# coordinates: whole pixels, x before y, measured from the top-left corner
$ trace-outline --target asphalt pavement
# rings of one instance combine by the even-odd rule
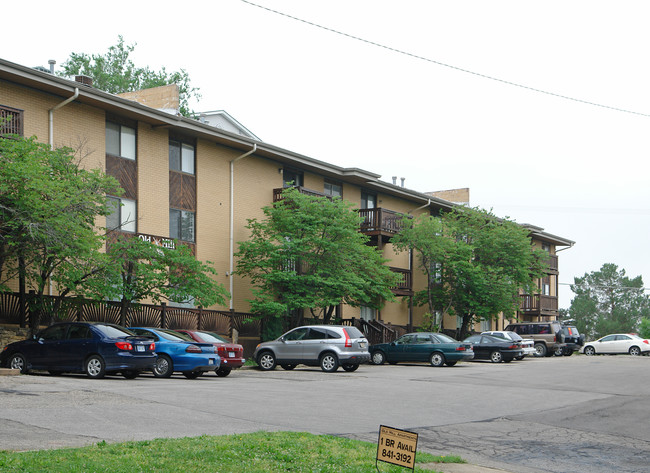
[[[82,375],[42,375],[0,376],[0,449],[25,450],[90,445],[103,440],[111,442],[157,438],[288,430],[334,435],[376,442],[380,424],[419,433],[418,450],[440,455],[459,455],[470,464],[430,464],[431,469],[448,473],[510,472],[515,473],[611,473],[635,473],[646,470],[650,451],[650,424],[643,421],[650,410],[650,357],[611,356],[607,357],[574,356],[524,360],[510,363],[469,362],[450,367],[434,368],[425,364],[365,365],[355,372],[322,373],[318,368],[299,367],[292,371],[261,372],[255,369],[237,370],[224,379],[211,374],[192,381],[178,375],[162,380],[147,374],[131,381],[117,376],[94,381]]]

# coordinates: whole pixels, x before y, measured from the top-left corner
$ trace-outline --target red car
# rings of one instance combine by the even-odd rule
[[[218,354],[221,359],[221,363],[220,367],[216,372],[217,376],[223,377],[228,376],[233,369],[240,368],[243,364],[245,360],[243,357],[243,346],[235,343],[231,343],[214,332],[186,330],[175,330],[186,335],[195,341],[205,343],[212,343],[216,348]]]

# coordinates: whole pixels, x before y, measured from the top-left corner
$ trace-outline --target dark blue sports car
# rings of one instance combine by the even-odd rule
[[[153,370],[155,377],[170,377],[173,372],[180,372],[189,379],[197,378],[207,371],[215,371],[220,368],[221,360],[216,351],[216,347],[211,343],[202,343],[194,341],[188,336],[169,329],[134,327],[129,329],[138,335],[152,337],[156,344],[156,353],[157,357]]]
[[[149,337],[140,337],[120,326],[106,323],[96,323],[72,322],[55,324],[41,331],[34,338],[9,344],[0,355],[0,365],[26,373],[31,369],[48,371],[52,374],[60,374],[64,372],[76,372],[85,373],[92,378],[102,378],[106,374],[120,373],[127,378],[135,378],[140,371],[152,369],[156,359],[154,341]]]

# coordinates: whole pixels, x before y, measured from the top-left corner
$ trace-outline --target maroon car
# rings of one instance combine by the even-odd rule
[[[233,369],[240,368],[244,362],[242,345],[230,342],[214,332],[186,330],[182,329],[176,331],[186,335],[195,341],[205,343],[211,343],[216,347],[218,355],[221,359],[221,363],[220,367],[216,372],[217,376],[223,377],[228,376]]]

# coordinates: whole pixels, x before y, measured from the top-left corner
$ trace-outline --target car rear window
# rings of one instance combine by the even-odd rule
[[[116,325],[102,324],[94,324],[93,326],[98,330],[104,335],[109,338],[118,338],[132,336],[135,334],[125,328]]]
[[[353,339],[358,338],[364,338],[364,335],[355,327],[344,327],[344,329],[347,333],[349,337]]]
[[[218,335],[214,333],[206,332],[196,332],[201,336],[199,337],[205,341],[205,342],[216,343],[229,343],[228,341],[222,338]]]

